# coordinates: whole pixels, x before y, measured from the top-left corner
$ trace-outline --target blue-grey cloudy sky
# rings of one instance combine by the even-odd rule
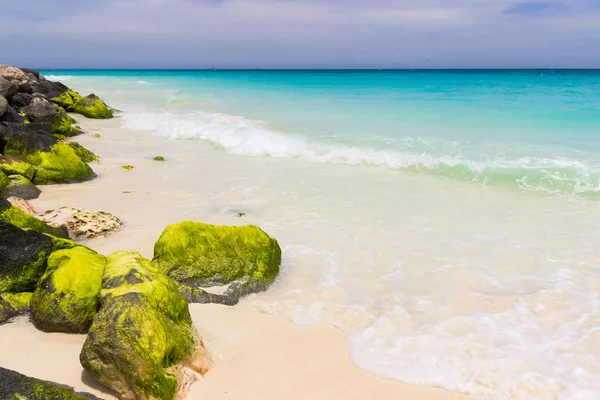
[[[167,68],[203,68],[212,65],[222,68],[262,67],[287,68],[343,67],[354,68],[460,68],[578,67],[600,68],[600,0],[524,1],[506,0],[95,0],[0,0],[0,62],[40,68],[80,67]]]

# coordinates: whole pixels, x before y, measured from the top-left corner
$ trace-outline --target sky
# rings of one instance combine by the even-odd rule
[[[34,68],[209,68],[326,68],[600,68],[600,0],[527,1],[503,0],[97,0],[0,0],[0,62]]]

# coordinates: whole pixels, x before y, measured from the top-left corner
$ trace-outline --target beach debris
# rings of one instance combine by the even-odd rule
[[[130,171],[134,169],[136,167],[132,165],[124,165],[121,167],[125,170]]]
[[[94,133],[92,136],[96,138],[101,138],[102,136],[98,133]]]
[[[112,233],[120,230],[123,224],[116,216],[107,212],[99,211],[90,211],[83,209],[71,207],[62,207],[55,210],[48,210],[39,217],[51,226],[66,226],[70,237],[74,239],[104,237]]]
[[[252,225],[242,226],[218,226],[198,222],[184,221],[167,227],[155,244],[153,262],[183,287],[182,294],[198,294],[199,288],[226,286],[223,294],[218,296],[229,298],[227,302],[216,296],[216,302],[234,304],[243,296],[247,294],[266,290],[278,274],[281,261],[281,250],[277,241],[268,235],[258,227]],[[188,296],[187,300],[193,302],[198,296]],[[210,296],[200,296],[204,300],[212,302]]]
[[[165,161],[165,158],[162,156],[157,156],[153,158],[153,160],[158,161]]]
[[[80,354],[80,361],[85,370],[101,383],[115,391],[119,398],[125,400],[152,399],[173,399],[181,386],[183,378],[181,371],[184,366],[191,368],[200,374],[205,372],[204,365],[200,360],[207,356],[203,343],[192,322],[187,303],[177,290],[175,283],[153,264],[136,252],[121,251],[108,256],[100,296],[101,307],[93,322]]]
[[[30,215],[35,216],[37,215],[32,205],[26,200],[22,198],[16,197],[8,197],[7,200],[14,206],[15,206],[24,212]]]

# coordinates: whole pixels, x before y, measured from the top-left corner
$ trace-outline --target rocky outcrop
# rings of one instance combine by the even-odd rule
[[[70,387],[29,377],[21,374],[17,372],[0,367],[0,399],[13,400],[101,400],[98,398],[88,393],[80,393],[75,391]]]
[[[58,209],[46,211],[40,218],[51,226],[57,227],[66,226],[69,232],[69,236],[74,239],[103,237],[120,230],[123,224],[119,219],[110,213],[99,211],[91,211],[70,207],[62,207]]]
[[[109,119],[113,117],[113,111],[103,102],[96,95],[92,94],[84,97],[71,90],[68,90],[62,93],[57,97],[51,99],[57,105],[65,109],[65,110],[81,114],[89,118],[98,119]]]
[[[71,146],[65,143],[57,143],[51,147],[49,151],[40,151],[23,156],[25,160],[35,166],[36,171],[33,179],[33,183],[38,184],[45,184],[68,183],[79,182],[94,179],[96,175],[90,166],[79,158]]]
[[[173,399],[177,391],[184,366],[203,372],[199,359],[204,357],[203,348],[192,323],[186,302],[178,292],[174,282],[155,266],[136,252],[118,252],[109,256],[102,282],[101,307],[92,324],[80,355],[80,361],[85,370],[106,386],[114,390],[121,400]]]
[[[190,302],[203,298],[209,301],[213,298],[224,304],[233,304],[241,297],[249,293],[266,290],[278,274],[281,261],[281,250],[276,240],[270,237],[258,227],[250,225],[241,227],[225,226],[216,226],[197,222],[185,221],[167,227],[155,244],[153,262],[170,277],[183,286],[191,289],[181,290]],[[219,296],[203,296],[198,287],[212,287],[220,285],[229,285],[224,294],[227,300]]]
[[[23,211],[19,208],[13,205],[4,198],[0,197],[0,221],[3,221],[22,229],[26,229],[31,230],[61,238],[68,238],[68,233],[66,227],[52,227],[41,220]]]
[[[38,188],[26,178],[20,175],[12,175],[8,177],[8,182],[6,186],[3,190],[0,190],[0,195],[5,198],[12,197],[16,197],[21,198],[27,200],[37,199],[42,191]]]
[[[72,117],[68,116],[65,110],[52,104],[43,95],[33,95],[28,105],[22,107],[20,111],[29,122],[48,122],[52,124],[51,133],[55,135],[72,136],[81,133],[79,126],[73,126],[76,122]]]
[[[105,257],[85,247],[77,247],[72,249],[60,250],[52,253],[48,259],[46,271],[39,281],[36,289],[31,300],[31,320],[37,329],[47,332],[86,333],[90,326],[100,306],[99,298],[106,261]]]

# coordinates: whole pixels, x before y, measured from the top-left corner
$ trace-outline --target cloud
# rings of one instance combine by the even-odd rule
[[[600,41],[600,9],[596,0],[569,0],[569,4],[545,2],[517,2],[509,0],[136,0],[108,0],[97,2],[66,0],[29,0],[25,2],[10,2],[0,14],[0,45],[3,61],[40,67],[206,67],[214,64],[220,67],[363,67],[386,68],[451,67],[550,67],[565,66],[600,67],[600,56],[589,50],[583,51],[581,43],[593,44]],[[365,54],[370,57],[354,57]]]

